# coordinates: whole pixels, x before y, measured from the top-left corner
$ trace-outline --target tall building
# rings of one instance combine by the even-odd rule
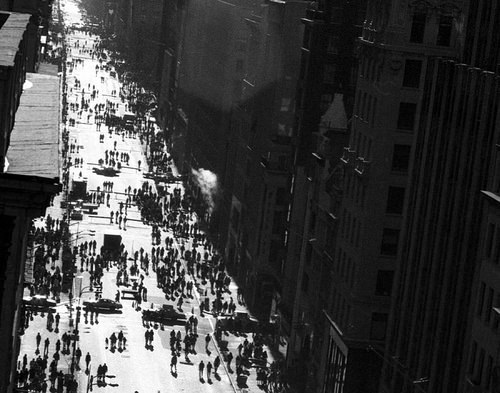
[[[241,45],[246,33],[245,18],[250,16],[261,2],[255,1],[232,0],[228,1],[211,0],[203,3],[192,1],[187,2],[185,12],[185,23],[183,28],[176,97],[177,111],[175,137],[181,133],[185,139],[183,159],[179,164],[184,173],[191,175],[193,170],[203,169],[217,177],[217,191],[211,196],[216,202],[210,206],[211,202],[206,203],[193,176],[188,182],[189,189],[196,200],[197,212],[210,229],[210,234],[215,234],[214,241],[223,246],[224,242],[218,236],[227,232],[220,227],[224,211],[219,209],[222,205],[221,199],[224,194],[226,174],[228,170],[228,150],[230,135],[231,111],[237,95],[242,73],[241,64],[245,49]],[[205,215],[208,210],[213,214]]]
[[[295,97],[300,67],[300,52],[303,35],[303,27],[299,21],[305,14],[307,3],[303,1],[280,1],[268,0],[244,21],[247,28],[247,36],[240,43],[244,55],[233,64],[241,74],[240,84],[235,85],[238,96],[232,112],[229,140],[228,170],[226,174],[224,204],[228,219],[227,228],[226,254],[229,268],[233,271],[245,293],[247,301],[252,310],[266,321],[273,313],[273,300],[282,291],[285,256],[287,209],[289,201],[289,181],[293,158],[292,135],[295,117]]]
[[[485,151],[481,159],[489,165],[487,177],[481,187],[482,201],[481,210],[475,209],[470,213],[481,215],[482,219],[479,228],[470,228],[479,232],[480,237],[476,261],[476,267],[470,304],[470,333],[466,338],[465,378],[465,393],[485,392],[500,393],[500,237],[500,134],[499,111],[500,105],[498,101],[499,87],[500,38],[494,31],[500,22],[500,7],[496,2],[481,1],[472,2],[469,6],[467,32],[464,47],[463,62],[474,67],[470,72],[477,72],[477,68],[484,70],[483,77],[492,83],[491,91],[485,90],[486,94],[479,98],[488,103],[490,120],[487,124],[494,129],[488,130],[489,136],[484,145]],[[495,72],[494,78],[489,72]]]
[[[360,392],[377,390],[384,357],[383,351],[390,306],[394,273],[398,263],[397,257],[409,169],[417,124],[425,72],[429,56],[454,57],[462,45],[459,34],[464,22],[460,1],[440,2],[436,5],[419,1],[387,0],[383,1],[368,1],[366,15],[357,51],[359,64],[349,143],[342,155],[342,199],[337,215],[337,237],[328,241],[335,242],[331,263],[330,300],[324,309],[325,323],[322,345],[326,350],[325,372],[318,388],[322,391]],[[315,335],[309,326],[316,316],[309,316],[306,307],[297,321],[304,331],[302,345],[313,342]],[[306,288],[311,279],[306,268],[298,281]],[[313,251],[316,236],[311,236],[303,252],[307,262],[308,248]],[[310,214],[310,221],[314,222],[318,218]]]
[[[187,125],[185,121],[185,116],[182,110],[177,107],[177,91],[179,80],[179,73],[185,24],[187,3],[185,0],[173,0],[165,3],[163,9],[161,34],[159,39],[161,43],[158,56],[159,60],[158,64],[157,77],[160,81],[160,87],[158,93],[158,106],[157,119],[165,135],[167,141],[171,147],[170,151],[174,160],[178,165],[185,161],[185,148]],[[184,168],[178,167],[182,172]]]
[[[26,73],[27,63],[34,58],[38,48],[34,48],[27,44],[30,34],[31,15],[8,12],[0,12],[0,391],[9,393],[13,391],[15,384],[16,363],[20,344],[19,336],[23,329],[21,301],[23,290],[27,243],[27,237],[33,218],[43,215],[54,194],[60,191],[59,171],[58,151],[60,112],[60,80],[58,76]]]
[[[381,383],[383,392],[500,392],[499,354],[500,290],[500,237],[498,229],[499,196],[499,174],[498,143],[500,139],[499,109],[500,81],[498,75],[499,41],[495,29],[500,17],[498,5],[487,1],[470,2],[461,64],[439,60],[434,60],[428,70],[410,183],[410,191],[400,256],[401,264],[397,279],[386,353],[387,362]]]
[[[277,313],[281,328],[281,335],[287,339],[287,363],[291,382],[301,391],[313,392],[331,389],[326,373],[331,361],[326,351],[324,332],[328,329],[328,318],[326,312],[331,296],[331,285],[333,277],[333,260],[340,202],[342,197],[343,166],[339,163],[343,148],[349,141],[349,120],[352,115],[357,75],[357,60],[355,56],[356,40],[360,35],[366,9],[366,1],[324,1],[309,7],[302,20],[304,33],[301,51],[301,65],[296,96],[294,135],[294,150],[291,209],[289,213],[287,254],[284,269],[283,287],[277,299]]]

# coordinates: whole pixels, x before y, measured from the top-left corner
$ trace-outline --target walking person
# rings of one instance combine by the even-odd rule
[[[177,373],[177,356],[175,352],[173,352],[172,355],[170,364],[170,368],[172,373],[174,372]],[[175,369],[175,371],[172,370]]]
[[[218,354],[214,360],[214,374],[217,375],[218,369],[218,368],[220,365],[220,356],[219,358]]]
[[[49,347],[50,341],[48,337],[47,337],[44,342],[44,352],[43,354],[44,356],[48,356],[49,351]]]
[[[91,356],[89,352],[87,352],[85,359],[86,364],[86,368],[85,372],[88,373],[89,371],[89,365],[91,361]]]
[[[82,354],[81,349],[78,347],[75,352],[76,360],[76,367],[78,371],[80,368],[80,361]]]
[[[232,363],[233,357],[232,352],[229,352],[226,358],[227,362],[227,365],[229,372],[232,372],[231,365],[231,361]]]
[[[41,336],[39,331],[36,336],[36,347],[37,345],[36,351],[39,351],[39,347],[41,342]]]
[[[203,374],[205,366],[204,362],[203,361],[202,359],[199,365],[199,378],[201,382],[203,379]]]
[[[211,337],[209,333],[208,332],[205,338],[205,349],[208,355],[209,353],[210,355],[210,352],[208,348],[210,343]]]
[[[210,361],[209,361],[206,366],[206,368],[207,380],[210,381],[211,372],[212,368],[212,365]]]

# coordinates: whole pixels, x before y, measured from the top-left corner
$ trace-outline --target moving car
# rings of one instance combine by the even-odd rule
[[[57,303],[53,300],[48,298],[44,295],[35,295],[31,297],[23,298],[23,305],[24,303],[26,309],[47,309],[56,307]]]
[[[172,305],[163,305],[160,309],[152,310],[143,310],[143,320],[165,324],[181,323],[185,323],[187,317],[182,313],[176,311]]]
[[[84,301],[83,304],[85,308],[92,309],[104,310],[115,311],[120,309],[123,307],[120,303],[110,299],[102,298],[96,301]]]

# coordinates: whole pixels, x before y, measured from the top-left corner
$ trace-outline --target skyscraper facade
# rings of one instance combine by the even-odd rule
[[[410,190],[399,258],[400,266],[396,281],[381,388],[382,392],[497,392],[500,386],[498,358],[499,342],[500,270],[498,266],[500,255],[500,237],[498,229],[499,196],[499,171],[498,146],[500,131],[498,119],[500,85],[497,70],[499,41],[495,29],[500,16],[497,3],[485,1],[468,3],[466,23],[462,31],[463,52],[460,57],[461,63],[436,59],[431,62],[427,72],[422,108],[409,186]]]
[[[419,1],[369,1],[358,50],[359,70],[349,143],[342,157],[344,175],[342,203],[339,212],[339,227],[333,259],[334,273],[331,287],[332,306],[328,313],[329,323],[328,348],[334,361],[330,370],[335,387],[345,392],[376,391],[384,358],[384,345],[391,301],[394,273],[398,265],[397,253],[401,242],[401,231],[405,201],[411,193],[407,189],[408,175],[412,160],[411,155],[420,118],[419,114],[428,59],[433,56],[455,57],[462,46],[460,31],[465,21],[461,1],[431,3]]]

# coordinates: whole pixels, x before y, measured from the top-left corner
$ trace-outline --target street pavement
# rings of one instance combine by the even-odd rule
[[[95,391],[124,393],[189,392],[215,392],[260,391],[253,372],[244,387],[238,387],[235,374],[228,371],[223,361],[219,370],[219,377],[201,382],[198,378],[198,363],[212,361],[220,353],[213,339],[210,344],[211,356],[205,352],[204,336],[214,331],[215,320],[209,313],[201,318],[199,308],[200,294],[207,288],[201,286],[194,299],[187,298],[182,307],[183,312],[188,316],[193,312],[199,319],[196,355],[190,355],[191,364],[183,363],[183,357],[179,358],[177,376],[170,373],[170,352],[169,337],[171,329],[180,330],[184,336],[184,326],[167,326],[154,330],[153,350],[146,349],[141,312],[134,308],[131,300],[122,299],[123,313],[115,314],[100,313],[97,319],[92,321],[81,318],[79,327],[80,337],[78,345],[81,349],[84,357],[88,351],[92,357],[90,373],[85,373],[84,367],[76,371],[76,377],[79,384],[78,392],[87,392],[90,387],[90,376],[96,374],[97,365],[106,363],[108,367],[107,385],[103,387],[91,386]],[[118,211],[120,201],[125,202],[124,190],[128,187],[139,189],[145,180],[138,164],[140,160],[146,168],[145,145],[137,138],[125,138],[114,133],[110,135],[107,128],[102,123],[101,132],[97,132],[93,114],[83,113],[80,119],[76,112],[68,111],[68,118],[77,119],[74,128],[67,125],[69,132],[69,144],[78,145],[77,152],[71,154],[73,163],[77,157],[83,160],[83,165],[70,168],[70,179],[86,180],[89,192],[103,187],[104,180],[114,182],[109,207],[101,203],[96,215],[84,215],[83,220],[69,223],[74,245],[91,240],[97,240],[97,251],[102,246],[105,233],[119,234],[130,256],[141,247],[150,254],[151,246],[151,227],[142,222],[140,213],[135,205],[128,209],[126,229],[120,229],[118,224],[110,224],[110,211]],[[110,71],[99,70],[96,74],[97,60],[75,48],[76,41],[89,48],[97,37],[88,35],[79,30],[70,30],[67,36],[68,60],[83,59],[83,65],[77,65],[67,74],[68,92],[68,103],[82,102],[82,91],[74,86],[78,78],[88,100],[93,85],[100,92],[90,106],[108,101],[118,104],[120,114],[129,109],[113,91],[119,92],[122,85],[118,79],[110,75]],[[29,360],[35,356],[36,344],[35,335],[40,330],[43,342],[47,336],[50,340],[50,351],[53,352],[56,340],[70,330],[69,323],[70,311],[68,297],[64,295],[56,311],[62,316],[58,333],[45,330],[46,320],[39,314],[35,316],[22,339],[20,358],[27,352]],[[94,173],[93,168],[97,167],[99,159],[104,159],[106,149],[113,150],[116,141],[116,150],[130,154],[129,165],[123,167],[118,177],[107,177]],[[148,290],[148,300],[142,304],[142,309],[168,303],[162,290],[157,288],[155,273],[151,271],[149,275],[141,271],[145,277],[144,284]],[[102,298],[114,299],[117,290],[116,279],[117,268],[112,266],[103,275]],[[105,338],[122,330],[128,342],[125,350],[112,352],[105,348]],[[73,299],[73,305],[95,297],[95,293],[89,290],[89,275],[87,271],[78,271],[84,290],[80,299]],[[66,24],[81,23],[74,1],[66,0],[61,2],[66,10]],[[46,211],[52,217],[62,219],[64,211],[60,206],[61,195],[54,200],[54,206]],[[236,357],[237,347],[244,337],[229,335],[224,338],[229,341],[228,347]],[[226,298],[232,297],[236,303],[236,284],[232,282]],[[176,239],[174,245],[178,248],[182,242],[191,249],[191,239]],[[63,355],[62,363],[69,369],[72,355]],[[173,237],[170,231],[162,231],[162,246],[166,236]],[[183,187],[178,184],[169,184],[169,192],[173,192],[174,187]],[[100,133],[105,134],[104,143],[99,142]],[[238,310],[244,310],[243,306],[238,303]],[[269,361],[273,359],[268,349]]]

